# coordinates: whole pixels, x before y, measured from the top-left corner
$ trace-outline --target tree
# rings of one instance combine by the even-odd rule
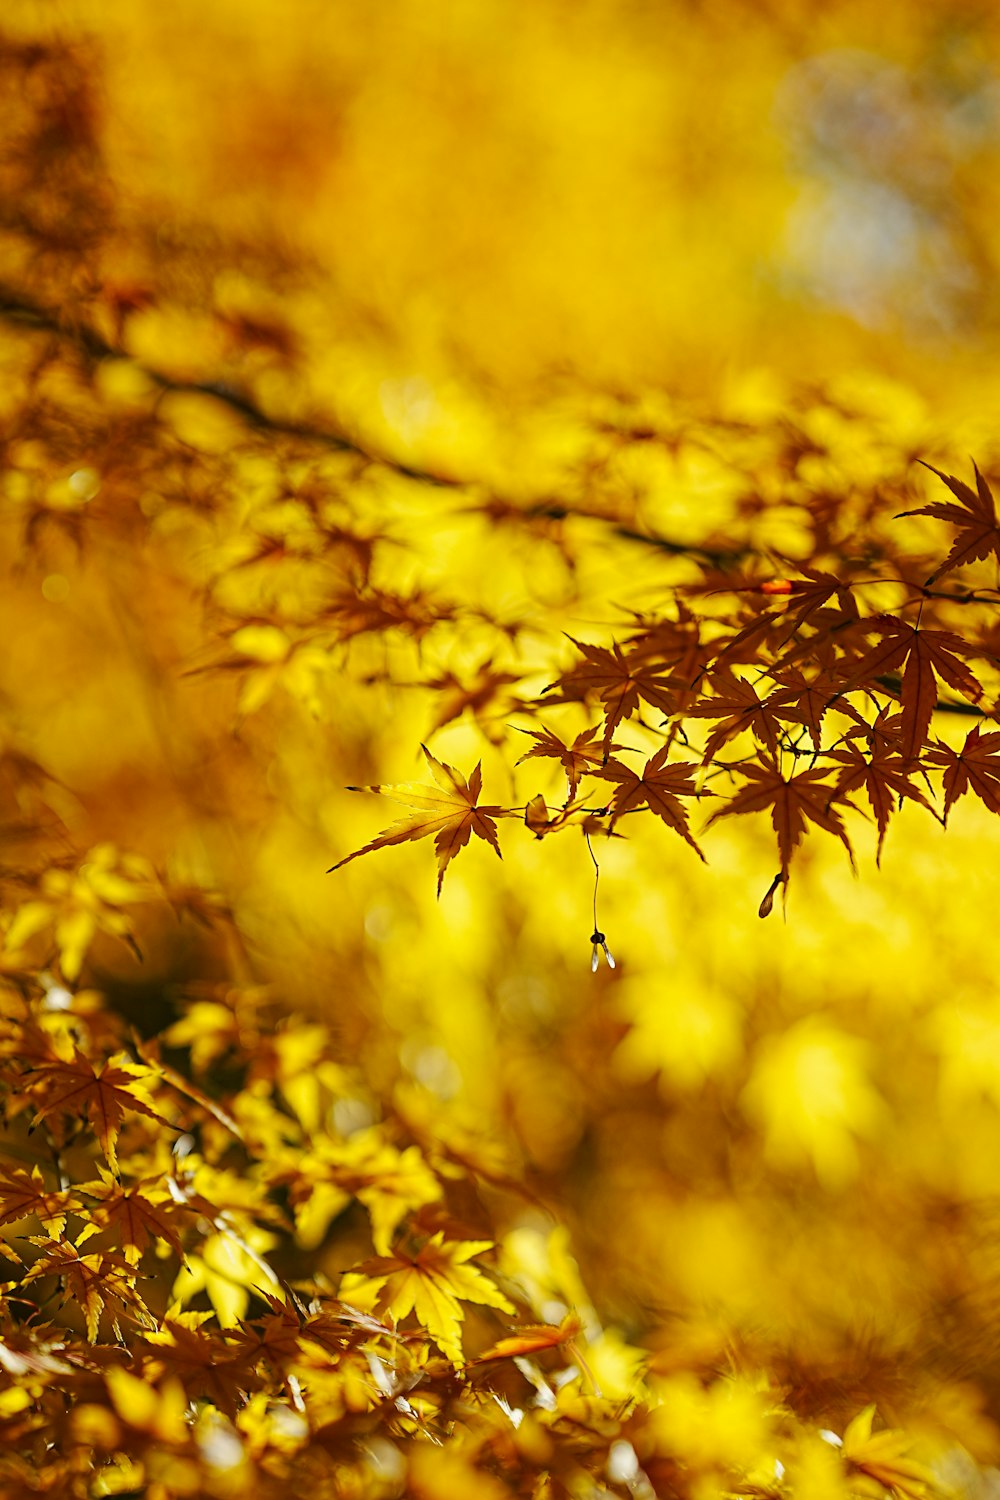
[[[582,13],[577,33],[541,6],[523,31],[489,10],[438,31],[402,0],[387,24],[349,8],[291,30],[284,8],[250,7],[237,27],[184,12],[5,21],[1,241],[0,1479],[12,1495],[926,1495],[987,1483],[997,1455],[995,1169],[1000,1135],[991,953],[983,932],[999,776],[997,448],[980,415],[977,358],[991,345],[989,295],[939,386],[863,333],[835,332],[848,308],[863,323],[910,286],[908,306],[925,342],[962,326],[962,275],[988,277],[988,16],[965,17],[967,52],[947,49],[952,12],[885,12],[881,40],[835,6],[830,36],[808,47],[795,16],[689,16],[678,55],[650,65],[667,20]],[[748,331],[745,294],[709,304],[762,247],[745,174],[775,203],[788,168],[739,159],[702,101],[708,64],[735,110],[778,98],[786,136],[833,196],[864,168],[894,209],[900,287],[886,288],[877,258],[846,261],[798,343],[769,333],[770,375],[719,376],[721,341]],[[496,248],[503,218],[451,188],[451,150],[496,186],[517,178],[510,243]],[[607,84],[647,103],[600,125],[602,148],[571,171],[568,152]],[[592,193],[612,193],[636,286],[598,274],[614,245]],[[664,246],[694,237],[665,291],[649,238]],[[703,198],[680,192],[693,168],[684,123],[698,123]],[[712,227],[722,209],[740,227],[729,273]],[[772,319],[800,338],[775,269]],[[648,111],[674,109],[661,149],[648,144]],[[396,802],[401,819],[386,828],[366,790]],[[955,186],[956,227],[942,228],[945,176]],[[552,226],[542,207],[557,189],[568,228]],[[812,340],[822,379],[795,378]]]

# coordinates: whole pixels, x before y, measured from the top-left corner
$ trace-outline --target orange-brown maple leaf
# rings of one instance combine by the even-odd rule
[[[154,1379],[165,1372],[180,1379],[190,1399],[206,1398],[229,1416],[245,1403],[246,1394],[260,1388],[262,1382],[254,1368],[254,1349],[221,1341],[217,1331],[203,1329],[201,1324],[212,1315],[202,1312],[181,1312],[173,1307],[163,1319],[159,1327],[145,1334],[145,1365],[149,1377]]]
[[[590,772],[593,767],[601,765],[606,755],[594,741],[599,731],[595,726],[578,734],[570,746],[550,729],[518,731],[537,741],[518,760],[517,765],[532,758],[553,758],[559,761],[566,773],[570,799],[574,798],[582,776]],[[621,749],[615,745],[608,745],[607,751]]]
[[[905,760],[915,759],[923,746],[937,700],[936,674],[975,704],[982,696],[982,686],[958,655],[970,650],[959,637],[951,632],[919,629],[886,613],[863,621],[864,633],[878,632],[882,639],[853,664],[849,678],[840,691],[847,692],[897,670],[905,661],[900,692],[901,700],[900,750]]]
[[[626,655],[616,643],[609,649],[583,643],[568,637],[584,659],[544,690],[554,696],[546,701],[554,703],[583,701],[596,697],[604,704],[605,716],[603,751],[605,755],[610,752],[613,733],[620,722],[635,713],[641,699],[670,716],[674,711],[677,702],[673,690],[676,679],[662,667],[636,651]]]
[[[139,1113],[168,1127],[170,1123],[155,1110],[145,1095],[144,1084],[155,1076],[150,1069],[130,1063],[123,1053],[109,1059],[97,1071],[87,1057],[76,1049],[71,1060],[53,1059],[34,1069],[32,1077],[32,1091],[41,1095],[41,1106],[36,1113],[35,1126],[55,1111],[89,1119],[112,1171],[118,1172],[116,1144],[125,1112]]]
[[[438,707],[433,719],[428,736],[470,711],[481,729],[495,731],[487,737],[495,738],[496,722],[517,707],[517,697],[506,690],[521,680],[521,673],[498,671],[483,663],[470,680],[463,680],[452,672],[445,672],[423,685],[437,694]],[[486,717],[486,710],[493,707],[494,723],[490,725]]]
[[[126,1187],[100,1168],[100,1180],[79,1185],[77,1192],[92,1200],[88,1208],[89,1221],[77,1238],[78,1245],[106,1230],[114,1230],[125,1260],[131,1265],[137,1265],[150,1242],[163,1241],[183,1260],[184,1251],[178,1230],[178,1222],[194,1221],[194,1209],[173,1197],[163,1178],[140,1181]]]
[[[690,773],[698,768],[691,763],[666,764],[670,746],[664,745],[647,762],[641,773],[612,758],[599,774],[602,778],[616,783],[611,804],[612,822],[625,813],[644,806],[677,832],[695,851],[704,862],[704,855],[688,829],[688,813],[679,799],[680,795],[697,796],[700,792]]]
[[[767,580],[758,584],[735,590],[737,592],[758,592],[766,596],[794,598],[797,602],[788,606],[784,612],[776,617],[792,625],[792,635],[813,617],[832,597],[836,596],[841,615],[846,618],[857,619],[858,610],[848,583],[834,574],[803,567],[804,578]]]
[[[725,816],[770,810],[772,823],[776,834],[783,876],[786,880],[792,855],[810,823],[836,835],[844,845],[853,866],[853,853],[840,814],[830,805],[837,789],[829,783],[828,769],[810,769],[785,778],[774,762],[765,757],[760,765],[747,764],[737,768],[748,784],[710,818],[708,826]]]
[[[885,743],[871,740],[870,754],[866,756],[857,744],[847,740],[843,746],[830,752],[828,757],[843,767],[836,784],[838,794],[846,794],[864,787],[879,830],[876,861],[879,865],[889,821],[896,805],[908,798],[935,812],[924,794],[911,780],[911,765],[889,749]]]
[[[482,785],[481,762],[477,764],[467,781],[457,770],[435,759],[426,746],[421,746],[439,790],[422,784],[378,785],[347,788],[356,791],[371,791],[422,811],[386,829],[367,844],[331,866],[328,874],[366,853],[433,835],[439,870],[437,888],[439,896],[447,866],[475,834],[490,844],[500,857],[495,818],[514,814],[497,806],[479,807],[478,802]]]
[[[1000,730],[982,734],[978,724],[967,735],[962,750],[958,751],[942,743],[937,744],[926,756],[927,763],[944,768],[943,786],[945,795],[944,810],[945,820],[952,805],[969,789],[994,813],[1000,812],[1000,744]]]
[[[985,559],[992,553],[1000,563],[1000,530],[993,496],[986,481],[973,462],[976,484],[976,491],[954,476],[948,475],[921,460],[922,465],[940,478],[959,503],[935,502],[911,511],[901,512],[901,516],[925,515],[944,520],[958,528],[958,534],[946,559],[927,579],[928,586],[946,573],[972,561]]]
[[[81,1254],[75,1245],[65,1240],[55,1245],[43,1240],[32,1240],[45,1248],[43,1254],[31,1267],[22,1280],[22,1286],[47,1276],[57,1276],[63,1284],[66,1301],[71,1301],[83,1310],[89,1341],[96,1342],[100,1314],[109,1302],[130,1312],[137,1322],[147,1327],[153,1326],[153,1319],[135,1285],[135,1269],[120,1257],[110,1252]]]
[[[808,729],[814,748],[818,751],[821,744],[822,722],[824,715],[837,699],[839,687],[828,674],[822,673],[810,681],[796,668],[790,667],[774,674],[778,687],[766,702],[776,719],[802,724]]]
[[[777,721],[772,695],[761,700],[752,684],[736,676],[729,668],[720,668],[712,675],[711,682],[716,696],[701,701],[686,711],[688,716],[721,719],[705,744],[704,759],[709,761],[721,746],[747,729],[774,754],[777,750],[777,736],[780,726]]]
[[[53,1240],[59,1239],[65,1228],[67,1214],[78,1209],[78,1201],[73,1193],[66,1190],[48,1190],[40,1167],[35,1165],[30,1172],[21,1167],[3,1165],[0,1169],[0,1224],[10,1223],[29,1216],[37,1218]]]
[[[418,588],[405,595],[370,587],[362,591],[349,584],[338,597],[331,598],[319,619],[332,624],[340,640],[348,640],[358,635],[373,632],[384,632],[394,629],[420,640],[441,621],[455,619],[455,606],[442,599],[436,599]]]
[[[569,1312],[559,1325],[522,1325],[510,1335],[495,1342],[472,1363],[481,1363],[495,1359],[512,1358],[536,1353],[568,1344],[580,1333],[583,1325],[578,1315]]]

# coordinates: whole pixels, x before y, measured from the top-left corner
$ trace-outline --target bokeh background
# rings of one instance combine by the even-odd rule
[[[994,940],[998,838],[985,813],[960,803],[946,832],[908,804],[875,871],[873,830],[857,820],[858,879],[834,843],[805,850],[783,916],[756,917],[776,864],[768,827],[742,821],[710,832],[707,868],[661,828],[601,848],[600,916],[619,968],[589,974],[593,865],[576,833],[537,843],[512,823],[500,863],[484,845],[462,854],[437,901],[430,848],[404,845],[324,873],[388,822],[385,807],[345,786],[419,779],[419,741],[466,771],[482,756],[489,802],[561,795],[540,761],[516,769],[518,709],[570,660],[563,633],[603,640],[696,574],[692,557],[637,543],[635,530],[693,547],[729,536],[797,558],[796,508],[819,492],[845,504],[919,454],[955,465],[996,459],[1000,141],[1000,13],[987,4],[502,3],[498,1],[14,3],[0,21],[1,698],[6,923],[61,870],[65,919],[96,910],[109,869],[129,880],[142,965],[116,937],[78,919],[81,982],[106,991],[149,1035],[167,1030],[194,996],[234,1008],[263,986],[282,1008],[329,1028],[322,1044],[368,1091],[353,1124],[392,1110],[416,1128],[465,1133],[531,1186],[531,1200],[497,1187],[493,1210],[511,1267],[525,1273],[563,1227],[595,1318],[668,1371],[716,1366],[749,1349],[808,1413],[854,1412],[862,1398],[989,1463],[1000,1458],[1000,1182],[1000,1026]],[[10,966],[46,958],[49,927],[6,947]]]

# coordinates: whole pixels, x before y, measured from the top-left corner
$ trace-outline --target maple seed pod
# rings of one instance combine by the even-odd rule
[[[759,906],[758,916],[763,919],[769,915],[773,907],[774,897],[777,887],[785,881],[784,872],[779,872],[774,878]]]
[[[601,951],[603,951],[609,968],[613,970],[616,966],[614,958],[609,949],[604,932],[595,929],[591,936],[591,940],[593,947],[591,965],[592,973],[597,971]]]
[[[542,838],[550,826],[551,822],[544,797],[540,793],[530,800],[526,807],[525,814],[525,824],[534,834],[536,838]]]

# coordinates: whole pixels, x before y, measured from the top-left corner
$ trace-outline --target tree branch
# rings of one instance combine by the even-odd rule
[[[255,429],[298,438],[357,456],[366,462],[382,465],[407,478],[441,487],[460,487],[464,481],[409,465],[366,447],[353,438],[325,426],[273,417],[262,410],[248,394],[223,382],[179,380],[133,358],[126,350],[111,344],[89,325],[69,325],[55,309],[48,308],[10,287],[0,284],[0,322],[51,332],[71,344],[90,361],[97,363],[107,359],[126,359],[164,391],[204,394],[221,401]]]

